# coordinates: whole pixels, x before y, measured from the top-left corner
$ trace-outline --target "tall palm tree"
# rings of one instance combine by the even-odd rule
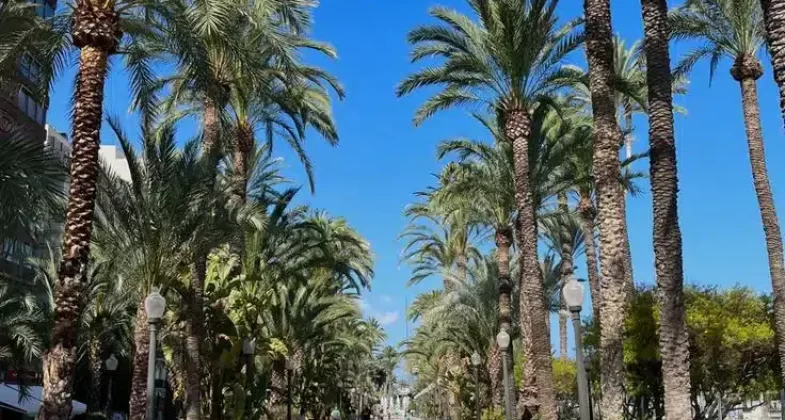
[[[759,2],[750,0],[735,1],[723,0],[691,0],[672,12],[669,18],[670,29],[674,38],[678,40],[684,39],[704,41],[704,45],[686,56],[677,68],[684,73],[688,72],[695,63],[704,58],[710,58],[711,77],[719,62],[725,57],[734,61],[729,73],[740,85],[744,121],[755,190],[761,215],[769,261],[769,267],[774,297],[775,325],[777,329],[778,350],[785,357],[785,266],[781,233],[767,171],[757,91],[757,80],[763,75],[763,69],[757,56],[765,40],[765,33],[762,13]]]
[[[558,201],[558,206],[555,212],[540,219],[540,237],[547,246],[550,252],[560,257],[558,280],[563,285],[574,275],[575,267],[574,260],[584,252],[584,238],[582,228],[577,216],[571,210],[567,201],[567,193],[560,193]],[[567,317],[561,315],[570,308],[565,308],[561,293],[557,292],[559,316],[559,354],[562,359],[567,359]]]
[[[85,300],[84,277],[89,256],[97,187],[99,136],[103,114],[103,90],[108,68],[108,57],[116,51],[123,32],[115,1],[76,0],[71,25],[71,36],[74,46],[80,50],[80,56],[74,100],[72,148],[70,172],[70,191],[65,222],[65,231],[62,252],[63,257],[55,289],[55,324],[52,335],[52,345],[44,357],[43,405],[37,416],[42,420],[69,418],[72,408],[73,378],[76,361],[76,334],[78,326],[78,314]]]
[[[428,100],[415,114],[415,123],[419,124],[436,112],[455,107],[472,104],[485,105],[497,118],[506,140],[512,144],[515,165],[516,205],[518,213],[517,238],[521,253],[521,313],[525,315],[522,324],[526,367],[523,401],[527,417],[539,414],[546,420],[556,419],[556,406],[550,358],[550,343],[546,323],[547,313],[540,299],[533,297],[542,295],[541,274],[538,269],[535,212],[529,175],[529,144],[532,127],[531,112],[538,103],[550,103],[558,83],[551,83],[559,72],[561,60],[581,43],[581,36],[573,33],[576,21],[559,27],[555,14],[555,2],[551,0],[468,0],[477,20],[443,7],[432,8],[431,13],[441,24],[419,27],[410,32],[409,39],[415,46],[412,56],[415,61],[430,57],[444,59],[443,63],[411,75],[398,86],[398,94],[403,95],[424,86],[437,86],[443,89]]]
[[[641,3],[645,34],[645,50],[647,61],[650,157],[650,174],[652,190],[654,218],[653,235],[659,303],[661,312],[659,334],[666,416],[675,420],[686,420],[691,419],[689,351],[689,338],[687,330],[683,286],[682,246],[677,207],[678,184],[673,116],[672,77],[670,63],[667,5],[665,0],[643,0]]]
[[[624,412],[623,335],[623,324],[625,316],[628,270],[626,245],[628,238],[625,216],[624,193],[618,181],[620,177],[620,165],[618,151],[622,139],[616,118],[615,93],[613,87],[614,74],[613,45],[610,4],[609,0],[585,0],[584,5],[586,36],[586,48],[589,66],[595,138],[593,156],[593,171],[597,202],[597,218],[600,236],[601,286],[602,300],[599,313],[601,322],[600,342],[602,371],[601,375],[602,391],[601,414],[607,420],[621,420]]]
[[[203,211],[202,205],[217,205],[207,200],[221,201],[225,196],[209,182],[215,171],[205,166],[198,156],[198,142],[189,140],[181,151],[176,146],[173,126],[143,128],[141,153],[137,152],[116,119],[109,119],[109,124],[120,143],[129,165],[131,184],[115,179],[108,179],[105,186],[107,193],[101,196],[100,237],[95,239],[100,252],[124,270],[123,275],[136,285],[135,297],[138,301],[134,333],[133,381],[131,388],[131,418],[135,420],[144,417],[146,401],[147,356],[149,349],[146,318],[143,300],[153,287],[176,288],[180,284],[182,266],[193,261],[193,249],[209,249],[222,241],[227,230],[226,215],[218,210],[208,213]],[[178,289],[184,296],[189,293]]]
[[[767,38],[771,62],[774,72],[774,79],[778,86],[780,93],[780,105],[784,123],[785,121],[785,1],[779,0],[761,0],[761,4],[763,11],[764,20],[767,32]]]
[[[458,207],[451,203],[438,200],[432,191],[417,194],[426,198],[425,202],[412,205],[405,212],[412,222],[400,237],[406,241],[403,253],[403,259],[410,262],[414,267],[409,285],[416,284],[432,275],[440,275],[446,270],[456,270],[465,276],[472,264],[480,258],[480,252],[471,242],[476,230],[469,221],[471,215],[463,208]],[[448,279],[442,276],[444,290],[450,286]]]

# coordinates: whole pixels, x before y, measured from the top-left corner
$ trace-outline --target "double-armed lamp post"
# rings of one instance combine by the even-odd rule
[[[576,355],[577,374],[579,401],[580,420],[590,420],[590,410],[588,384],[583,352],[582,337],[582,332],[580,314],[585,292],[583,284],[577,281],[572,275],[563,287],[562,292],[565,302],[572,316],[575,337]]]

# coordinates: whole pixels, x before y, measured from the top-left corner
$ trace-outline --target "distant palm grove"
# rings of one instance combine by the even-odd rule
[[[785,256],[764,146],[761,108],[756,84],[764,76],[777,82],[785,127],[785,0],[685,0],[669,10],[665,0],[640,0],[644,39],[627,41],[613,34],[610,0],[584,0],[582,17],[569,21],[557,15],[557,0],[456,0],[461,10],[413,1],[405,7],[429,20],[409,32],[411,71],[395,88],[398,97],[419,93],[412,125],[419,126],[440,112],[475,123],[483,137],[439,139],[436,154],[443,165],[432,185],[423,184],[403,213],[408,225],[398,238],[412,277],[393,280],[411,285],[433,279],[442,286],[416,296],[405,315],[417,328],[398,345],[388,345],[383,323],[367,316],[361,298],[372,286],[375,259],[370,243],[341,216],[300,203],[319,186],[305,141],[314,137],[336,147],[340,137],[331,104],[349,95],[335,76],[310,62],[339,57],[332,45],[312,37],[314,0],[73,0],[42,14],[42,1],[4,0],[0,2],[0,92],[14,103],[48,103],[50,87],[73,62],[77,67],[70,107],[70,154],[43,147],[39,134],[0,116],[0,367],[22,401],[40,385],[38,420],[108,417],[121,412],[130,420],[159,418],[197,420],[391,417],[390,395],[407,394],[408,414],[417,418],[549,420],[580,418],[579,381],[588,382],[592,419],[720,420],[748,401],[778,401],[785,377]],[[745,287],[684,286],[674,114],[688,112],[675,103],[688,89],[692,68],[705,60],[713,77],[731,77],[741,94],[726,101],[743,120],[760,220],[744,222],[764,232],[772,292],[764,295]],[[627,202],[652,198],[655,284],[635,283],[627,221]],[[587,377],[569,352],[568,323],[573,306],[561,289],[577,279],[588,291],[581,318]],[[131,119],[110,114],[103,95],[107,77],[117,71],[127,75]],[[99,159],[101,141],[117,142],[128,164],[123,177]],[[309,182],[301,187],[284,176],[280,149],[286,147]],[[25,105],[21,112],[42,121],[41,110]],[[158,295],[166,300],[159,320],[153,313]],[[648,136],[637,131],[633,120],[647,120]],[[689,49],[681,56],[670,55],[673,43]],[[714,71],[725,62],[731,74]]]

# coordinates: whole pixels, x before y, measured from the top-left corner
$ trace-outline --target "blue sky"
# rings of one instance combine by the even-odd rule
[[[306,144],[316,168],[316,194],[310,197],[303,190],[302,201],[345,218],[369,240],[376,255],[376,274],[372,291],[363,297],[365,312],[385,322],[391,344],[405,338],[404,307],[419,293],[439,285],[437,278],[411,288],[405,287],[410,271],[400,261],[401,243],[396,239],[406,224],[401,212],[413,199],[413,193],[428,186],[441,165],[435,158],[435,145],[442,139],[459,136],[488,138],[461,110],[439,115],[417,129],[410,124],[414,110],[426,97],[419,93],[402,99],[394,97],[394,85],[416,67],[409,62],[406,34],[413,26],[428,22],[427,8],[436,3],[466,10],[464,0],[325,0],[315,13],[314,37],[334,44],[340,53],[338,61],[313,60],[335,74],[345,85],[348,97],[334,106],[341,137],[341,146],[332,149],[314,135]],[[680,186],[680,218],[684,241],[684,264],[687,283],[729,286],[739,283],[767,293],[771,289],[763,234],[752,183],[741,112],[739,87],[729,76],[729,62],[722,62],[710,87],[706,64],[695,67],[687,95],[676,100],[688,110],[688,115],[676,117]],[[785,165],[777,164],[785,154],[778,100],[767,57],[763,59],[766,73],[758,83],[770,175],[779,212],[785,211]],[[651,199],[646,182],[642,184],[644,194],[628,202],[628,220],[636,282],[653,283],[653,254],[651,240]],[[642,37],[639,2],[615,0],[613,4],[614,30],[630,42]],[[65,132],[69,128],[67,111],[73,71],[67,72],[56,86],[48,117],[50,124]],[[110,112],[128,116],[128,91],[125,77],[118,64],[106,87],[106,106]],[[645,151],[647,140],[646,120],[638,117],[635,122],[635,151]],[[288,158],[286,173],[302,184],[304,173],[284,147],[275,151]],[[579,16],[582,1],[562,0],[559,11],[564,19]],[[675,60],[686,48],[678,46],[671,51]],[[583,65],[583,54],[578,54],[573,64]],[[105,143],[113,142],[104,129]]]

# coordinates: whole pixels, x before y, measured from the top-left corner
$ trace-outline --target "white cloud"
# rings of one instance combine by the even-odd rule
[[[360,309],[364,312],[366,312],[370,311],[371,307],[365,300],[360,299],[359,301],[358,299],[358,305]]]
[[[385,326],[390,325],[396,322],[399,318],[400,314],[396,311],[386,312],[377,314],[374,317],[378,320],[381,325]]]
[[[393,298],[391,296],[387,295],[381,295],[380,298],[381,302],[388,304],[393,302]]]

